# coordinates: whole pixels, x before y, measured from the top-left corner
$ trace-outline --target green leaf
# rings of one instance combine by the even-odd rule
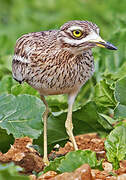
[[[108,120],[106,121],[110,124],[111,128],[113,123],[114,124],[117,120],[114,119],[107,115],[100,113],[98,114],[105,119],[106,120]]]
[[[68,105],[67,104],[67,97],[64,95],[54,96],[55,95],[51,96],[47,96],[46,99],[46,100],[49,106],[53,112],[58,111],[60,111],[66,109]],[[26,83],[21,84],[17,83],[16,84],[12,86],[11,91],[12,94],[16,96],[22,94],[26,94],[33,95],[39,97],[41,96],[39,94],[36,90]]]
[[[67,104],[67,96],[65,95],[60,95],[56,96],[58,95],[54,95],[52,96],[47,96],[46,100],[47,100],[49,106],[53,112],[57,111],[61,111],[65,109],[67,109],[68,105]]]
[[[119,161],[124,159],[124,158],[126,154],[126,126],[122,125],[117,127],[108,135],[108,136],[105,142],[105,148],[107,152],[106,155],[107,155],[108,161],[112,162],[115,169],[118,169],[119,167]]]
[[[12,133],[14,137],[17,137],[28,136],[34,139],[35,138],[36,138],[41,134],[43,127],[41,119],[42,118],[42,114],[44,111],[45,107],[41,100],[38,98],[33,96],[27,95],[20,95],[16,97],[12,95],[3,95],[5,96],[0,96],[0,126],[2,129],[6,129],[6,130],[8,134]]]
[[[2,153],[6,153],[8,150],[9,148],[10,150],[10,144],[13,144],[14,142],[14,138],[11,133],[11,135],[8,135],[6,131],[6,130],[0,128],[0,150]]]
[[[103,123],[103,119],[99,116],[98,110],[97,112],[97,107],[95,103],[96,102],[91,101],[89,102],[83,106],[82,105],[81,109],[77,110],[78,111],[73,112],[73,119],[75,134],[80,134],[92,132],[102,133],[103,132],[107,132],[108,129],[109,131],[110,125],[109,128],[103,126],[107,123],[108,124],[110,124],[104,121]]]
[[[31,179],[27,176],[19,174],[19,170],[20,171],[23,169],[19,167],[14,165],[14,163],[9,163],[11,164],[0,164],[0,180],[29,180]]]
[[[115,95],[116,99],[120,104],[125,105],[126,105],[126,75],[125,77],[117,81],[115,87]]]
[[[121,79],[116,82],[115,91],[115,95],[116,99],[118,102],[118,104],[114,111],[114,117],[117,118],[123,119],[126,118],[126,77],[125,77]]]
[[[1,64],[0,67],[0,80],[6,75],[10,74],[11,76],[11,72],[9,71],[7,70],[9,69],[4,68]]]
[[[6,94],[11,93],[11,88],[14,84],[14,81],[13,81],[11,76],[5,75],[7,76],[4,76],[0,82],[0,94],[1,94],[5,93],[3,94],[8,93]]]
[[[59,169],[58,168],[60,164],[62,159],[65,159],[65,156],[61,156],[63,157],[55,158],[54,161],[50,161],[50,164],[44,168],[44,173],[51,170],[51,171],[55,171],[59,173],[61,172],[57,170]]]
[[[116,70],[116,72],[111,74],[111,79],[115,80],[119,80],[119,79],[124,77],[125,75],[126,77],[126,72],[125,74],[126,70],[126,62],[124,62],[120,68],[119,68],[117,72]]]
[[[16,96],[22,94],[26,94],[33,95],[39,97],[39,94],[36,90],[26,83],[20,84],[19,83],[15,85],[11,88],[11,93]]]
[[[109,73],[116,74],[121,66],[122,66],[124,62],[125,64],[126,56],[126,45],[124,40],[126,36],[126,28],[118,28],[114,33],[110,35],[110,39],[107,40],[109,41],[117,46],[118,50],[116,51],[108,51],[105,49],[100,49],[101,58],[99,62],[99,70],[103,71],[101,72],[105,72],[107,71]]]
[[[97,163],[96,153],[89,150],[81,151],[83,150],[79,150],[77,151],[68,153],[65,157],[65,159],[61,160],[61,162],[58,168],[58,169],[61,173],[66,172],[71,172],[75,170],[76,169],[81,166],[81,165],[86,163],[90,165],[91,168],[95,168],[95,167]]]
[[[4,54],[3,56],[0,56],[0,79],[4,77],[6,75],[11,75],[11,68],[12,70],[11,65],[12,67],[11,62],[12,61],[11,58],[12,58],[9,54],[9,56]],[[4,44],[6,43],[4,42],[3,42]],[[2,51],[1,52],[2,54]]]
[[[112,107],[112,108],[116,106],[116,102],[114,96],[114,92],[112,88],[111,90],[109,83],[108,85],[105,79],[103,80],[101,80],[95,87],[95,93],[94,97],[95,95],[94,99],[97,105],[99,106],[108,107]]]
[[[121,104],[118,104],[114,111],[114,118],[117,119],[125,119],[126,117],[126,106]]]
[[[56,158],[54,161],[50,162],[50,165],[45,168],[44,171],[45,172],[50,171],[48,170],[53,170],[58,172],[60,173],[67,172],[71,172],[80,167],[81,165],[86,163],[90,165],[91,168],[95,168],[96,167],[98,162],[97,163],[96,153],[92,151],[88,150],[82,151],[84,150],[76,150],[78,151],[73,151],[68,153],[65,157]]]

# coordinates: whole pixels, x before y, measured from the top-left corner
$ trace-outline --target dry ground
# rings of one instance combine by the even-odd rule
[[[58,175],[56,172],[50,171],[42,175],[38,178],[36,178],[36,176],[32,174],[32,170],[33,171],[39,172],[43,170],[44,166],[43,160],[39,153],[34,149],[31,147],[32,143],[32,139],[31,139],[27,137],[16,139],[14,143],[11,147],[7,153],[3,154],[0,151],[0,162],[3,163],[13,162],[17,165],[19,165],[24,168],[24,173],[30,176],[31,180],[47,180],[45,179],[52,180],[103,180],[126,180],[126,161],[124,161],[120,162],[120,167],[118,170],[114,171],[112,168],[112,164],[108,162],[107,162],[105,149],[104,146],[104,139],[100,139],[97,135],[98,134],[84,134],[86,135],[82,135],[76,136],[76,139],[79,149],[89,149],[95,151],[98,159],[104,158],[105,159],[103,163],[102,164],[104,170],[102,171],[91,169],[89,165],[87,164],[82,165],[82,166],[74,171],[75,172],[67,173],[68,172]],[[56,157],[62,156],[73,150],[72,144],[69,142],[67,142],[64,147],[60,147],[58,151],[53,150],[49,155],[49,159],[53,159]],[[112,174],[114,174],[117,176],[112,176]]]

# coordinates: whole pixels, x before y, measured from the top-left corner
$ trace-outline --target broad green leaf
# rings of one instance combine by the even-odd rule
[[[101,106],[106,107],[112,107],[112,108],[116,106],[116,102],[114,97],[114,93],[112,89],[111,90],[109,83],[108,85],[105,79],[103,80],[101,80],[95,87],[95,95],[94,99],[97,105],[103,107]]]
[[[121,118],[119,119],[124,118],[122,119],[126,118],[126,77],[125,77],[121,79],[116,82],[115,91],[115,95],[116,99],[118,102],[118,104],[114,111],[114,117],[117,118]]]
[[[65,156],[61,156],[63,157],[55,158],[54,161],[50,161],[50,164],[44,168],[44,173],[51,170],[51,171],[55,171],[60,173],[60,171],[58,171],[58,168],[61,162],[61,160],[65,159]]]
[[[119,165],[119,161],[123,160],[126,154],[126,126],[122,125],[115,128],[115,129],[111,131],[111,132],[108,136],[105,142],[105,148],[107,152],[106,154],[108,159],[108,161],[112,162],[115,169],[118,169]]]
[[[19,170],[20,171],[23,169],[18,166],[14,165],[14,163],[10,163],[8,164],[0,164],[0,180],[30,180],[30,178],[28,176],[19,174]]]
[[[83,106],[82,107],[82,108],[74,112],[73,113],[73,119],[75,134],[80,134],[92,132],[102,133],[103,132],[107,132],[108,129],[109,131],[110,125],[109,128],[105,127],[106,123],[108,124],[110,124],[104,121],[103,120],[99,115],[97,110],[97,106],[96,106],[95,102],[91,101],[89,102]]]
[[[118,104],[116,108],[114,110],[114,118],[119,119],[125,119],[126,117],[126,106],[121,104]]]
[[[115,95],[116,99],[120,104],[125,105],[126,105],[126,75],[125,77],[121,79],[116,82],[115,91]]]
[[[60,111],[66,109],[68,105],[67,104],[67,97],[64,95],[60,95],[56,96],[47,96],[46,99],[50,108],[51,108],[51,111]],[[12,85],[11,92],[12,94],[16,96],[22,94],[26,94],[33,95],[39,97],[40,97],[39,93],[36,90],[26,83],[20,84],[19,83],[15,84],[13,87]]]
[[[41,100],[39,98],[29,95],[21,95],[14,97],[16,96],[10,95],[3,95],[5,96],[0,96],[0,126],[2,129],[6,129],[6,130],[9,135],[10,133],[13,134],[14,137],[17,137],[28,136],[34,139],[35,138],[36,138],[41,134],[43,127],[41,119],[42,118],[42,114],[44,111],[45,107]]]
[[[2,153],[6,153],[8,150],[9,148],[10,150],[10,144],[13,144],[14,142],[14,138],[11,133],[11,135],[8,135],[6,131],[6,130],[0,128],[0,150]]]
[[[26,94],[33,95],[39,97],[39,94],[36,90],[26,83],[20,84],[19,83],[15,85],[11,88],[11,93],[16,96],[22,94]]]
[[[50,162],[50,165],[45,168],[44,171],[45,172],[49,171],[50,170],[54,170],[60,173],[69,172],[71,172],[78,168],[82,165],[86,163],[90,165],[91,168],[95,168],[96,167],[98,162],[96,157],[96,153],[92,151],[88,150],[82,151],[84,150],[76,150],[78,151],[73,151],[68,153],[65,157],[56,158],[54,161]]]
[[[88,164],[89,164],[91,168],[96,168],[94,167],[98,164],[97,163],[96,153],[88,150],[82,151],[83,150],[79,150],[77,151],[68,153],[65,157],[65,159],[61,160],[61,162],[58,168],[59,171],[63,173],[64,172],[71,172],[73,171],[79,167],[83,164],[87,163]]]

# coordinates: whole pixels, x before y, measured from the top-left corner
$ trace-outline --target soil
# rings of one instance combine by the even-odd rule
[[[17,165],[18,165],[24,168],[24,170],[22,173],[29,175],[30,179],[33,180],[86,180],[126,180],[126,160],[120,162],[120,167],[117,171],[113,170],[112,165],[111,163],[107,162],[105,149],[104,146],[104,139],[100,139],[97,134],[93,133],[95,134],[88,134],[76,136],[76,141],[79,148],[79,149],[83,150],[88,149],[95,151],[98,159],[104,158],[105,159],[103,163],[102,162],[103,170],[104,171],[100,171],[96,169],[91,169],[89,165],[88,164],[84,164],[73,172],[69,173],[67,172],[60,174],[55,173],[57,172],[51,171],[46,172],[48,173],[43,174],[38,178],[34,175],[31,173],[34,171],[38,173],[42,171],[44,167],[43,159],[42,158],[38,152],[32,147],[32,139],[31,139],[27,137],[14,139],[16,140],[7,153],[3,154],[0,151],[0,163],[4,163],[13,162]],[[63,148],[59,146],[58,152],[56,146],[55,146],[53,150],[49,155],[49,159],[53,159],[60,156],[64,156],[66,154],[71,151],[73,151],[73,147],[71,142],[68,141]]]

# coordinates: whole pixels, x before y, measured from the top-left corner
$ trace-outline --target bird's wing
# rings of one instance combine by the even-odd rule
[[[17,40],[15,48],[13,60],[14,60],[24,63],[29,63],[31,62],[33,57],[38,55],[38,48],[39,48],[43,46],[44,41],[40,40],[38,36],[39,36],[39,33],[30,33],[25,35],[24,35]],[[42,49],[41,50],[42,52]]]
[[[30,72],[27,72],[33,69],[33,67],[37,69],[39,68],[40,70],[40,67],[42,72],[45,68],[47,61],[55,57],[55,51],[54,51],[56,48],[55,44],[56,40],[56,35],[57,31],[41,31],[43,32],[38,32],[26,34],[19,38],[16,43],[13,59],[12,66],[12,70],[14,79],[15,79],[22,82],[23,81],[26,79],[26,72],[27,74]]]
[[[44,49],[43,50],[44,44],[44,40],[41,32],[36,32],[38,33],[32,33],[26,34],[21,37],[17,40],[15,48],[14,53],[12,64],[12,72],[14,79],[15,79],[20,82],[24,81],[26,76],[27,70],[29,68],[26,68],[32,64],[32,63],[36,63],[37,59],[41,60],[42,63],[43,61],[43,59],[41,55]]]

